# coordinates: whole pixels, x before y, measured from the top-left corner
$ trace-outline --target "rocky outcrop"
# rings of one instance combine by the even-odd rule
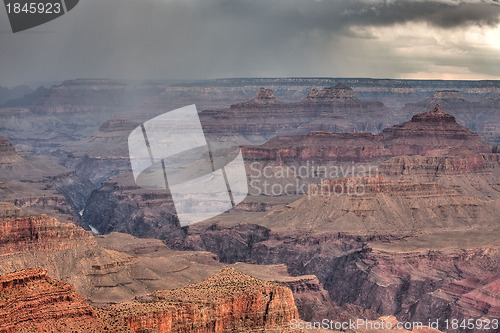
[[[78,246],[87,245],[97,245],[89,233],[71,223],[62,224],[55,219],[42,214],[42,216],[8,217],[0,219],[0,255],[10,255],[26,251],[52,251],[70,249]]]
[[[220,137],[237,137],[239,144],[249,139],[252,144],[261,143],[278,134],[288,131],[307,133],[316,130],[326,130],[336,132],[369,131],[379,132],[386,125],[392,124],[394,120],[390,115],[392,111],[379,102],[360,101],[352,89],[341,84],[334,87],[321,89],[313,89],[306,98],[299,102],[289,103],[279,102],[270,89],[260,89],[256,97],[251,101],[233,105],[230,109],[203,111],[200,116],[203,126],[211,136]]]
[[[49,332],[159,332],[163,333],[178,332],[211,332],[279,330],[283,332],[291,319],[299,319],[290,288],[252,278],[230,268],[225,268],[219,273],[203,282],[180,289],[157,292],[152,296],[152,301],[144,302],[125,303],[106,308],[96,308],[88,304],[83,297],[76,293],[69,284],[49,278],[45,270],[37,269],[26,270],[0,276],[0,332],[32,332],[42,330]]]
[[[282,161],[286,162],[293,161],[350,161],[362,162],[386,156],[392,154],[384,146],[381,136],[368,133],[335,133],[324,131],[313,131],[306,135],[282,136],[273,139],[261,146],[244,146],[243,151],[246,160],[255,161]]]
[[[347,321],[351,320],[355,321],[359,319],[373,319],[377,318],[377,312],[366,310],[359,306],[351,304],[345,304],[341,307],[331,300],[330,296],[316,276],[311,275],[301,276],[277,282],[288,287],[292,290],[299,313],[301,319],[308,322],[320,322],[325,318],[330,318],[339,321]]]
[[[6,274],[31,267],[43,267],[53,276],[71,283],[77,291],[96,304],[106,305],[110,303],[125,302],[144,297],[156,290],[182,287],[190,283],[198,283],[220,270],[221,265],[213,254],[206,252],[180,252],[171,250],[162,241],[154,239],[138,239],[129,235],[114,233],[104,236],[92,237],[89,233],[74,225],[60,223],[53,219],[45,216],[25,216],[9,205],[1,205],[0,209],[5,206],[4,212],[10,216],[0,220],[0,274]]]
[[[1,137],[0,138],[0,156],[5,157],[3,156],[8,156],[17,155],[16,151],[15,149],[7,138]]]
[[[334,161],[343,161],[364,162],[385,159],[402,155],[440,156],[447,155],[466,155],[491,152],[492,147],[481,140],[477,134],[458,124],[453,116],[446,113],[437,105],[433,110],[414,116],[411,121],[385,129],[381,133],[376,135],[368,133],[334,133],[323,131],[317,131],[304,135],[284,136],[278,137],[259,147],[245,146],[244,153],[246,159],[256,161],[265,160],[289,162],[294,161],[313,161],[317,162]]]
[[[84,298],[75,292],[69,284],[49,278],[46,271],[41,269],[30,269],[0,276],[0,332],[33,332],[42,330],[48,332],[102,332],[107,331],[122,332],[126,331],[124,326],[114,325],[110,319],[104,320],[98,316],[95,309],[89,305]]]
[[[185,288],[155,293],[152,301],[122,304],[100,309],[91,306],[66,283],[51,279],[44,270],[31,269],[0,276],[0,289],[2,293],[0,300],[0,332],[16,332],[25,333],[37,331],[82,333],[87,332],[160,332],[164,333],[177,332],[227,332],[231,331],[246,332],[295,332],[289,325],[291,319],[295,323],[300,323],[289,288],[251,278],[227,267],[216,275],[199,284],[189,286]],[[391,322],[396,323],[396,317],[381,317],[377,321]],[[414,329],[414,332],[440,332],[424,329]],[[366,332],[361,328],[355,332]],[[316,329],[310,331],[327,332]]]
[[[270,232],[267,237],[246,242],[246,249],[235,250],[230,246],[220,246],[238,240],[248,239],[253,232],[246,233],[243,225],[222,227],[213,225],[208,228],[199,226],[190,230],[185,244],[203,246],[226,260],[247,260],[261,264],[285,264],[292,274],[315,274],[328,292],[330,299],[342,308],[352,309],[346,313],[356,313],[356,305],[366,310],[365,315],[373,313],[396,315],[399,320],[428,322],[430,320],[456,318],[495,318],[498,299],[498,290],[495,285],[498,268],[499,252],[497,246],[490,246],[496,236],[488,237],[489,232],[477,234],[478,241],[474,242],[464,234],[439,232],[425,236],[392,233],[388,235],[370,233],[365,236],[350,236],[343,233],[327,233],[305,236],[306,231],[293,235],[289,232]],[[455,285],[465,285],[464,279],[482,280],[471,287],[462,288]],[[292,286],[296,292],[312,282],[296,282]],[[334,306],[329,309],[341,317],[347,314]],[[308,292],[307,297],[313,297],[316,292]],[[486,280],[481,276],[493,276]],[[319,310],[321,302],[316,301]],[[358,316],[363,319],[362,311]]]
[[[401,116],[408,117],[428,109],[434,105],[439,104],[443,110],[452,114],[456,117],[458,122],[466,127],[479,133],[481,137],[489,142],[495,142],[495,135],[498,135],[498,117],[494,100],[486,100],[478,99],[474,101],[470,101],[465,98],[462,93],[456,90],[441,90],[435,92],[423,102],[413,103],[408,103],[400,111]]]
[[[395,253],[396,252],[373,251],[355,265],[364,269],[355,269],[354,264],[349,266],[342,275],[342,279],[350,279],[359,291],[359,297],[351,294],[345,293],[344,301],[367,305],[381,313],[392,313],[397,315],[400,320],[426,321],[439,319],[442,324],[446,319],[455,318],[460,321],[464,319],[495,318],[499,293],[493,286],[484,288],[485,293],[471,291],[467,296],[467,281],[475,281],[478,277],[498,274],[497,267],[490,266],[490,262],[498,260],[498,249],[477,248],[469,250],[447,250]],[[339,282],[331,289],[339,291],[343,283]],[[465,291],[459,291],[458,285],[466,286]],[[469,332],[480,332],[480,328]],[[457,293],[464,293],[465,296],[455,295]],[[343,297],[338,294],[334,297]]]
[[[341,83],[338,83],[336,86],[322,89],[312,89],[305,99],[301,102],[307,104],[322,104],[347,103],[355,103],[360,104],[363,102],[357,98],[356,94],[353,89],[348,87]]]
[[[192,285],[179,289],[155,292],[153,295],[155,302],[143,304],[134,303],[116,306],[126,319],[127,324],[133,332],[142,332],[146,330],[157,330],[163,332],[214,332],[237,331],[241,329],[278,329],[283,326],[287,326],[292,319],[298,319],[298,315],[291,291],[286,287],[256,279],[241,273],[231,268],[226,268],[214,276],[198,284]]]
[[[311,131],[348,132],[379,132],[383,127],[394,123],[395,118],[388,115],[392,112],[383,103],[375,101],[363,101],[359,99],[353,89],[338,82],[337,86],[320,89],[312,89],[310,93],[297,105],[299,105],[311,110],[320,110],[319,116],[308,122],[301,125],[300,129]]]
[[[273,91],[269,89],[261,87],[258,91],[256,97],[250,101],[231,105],[231,108],[260,107],[271,107],[278,106],[282,103],[276,97]]]
[[[429,316],[431,311],[424,303],[429,301],[433,306],[433,312],[444,313],[449,313],[450,317],[458,319],[460,322],[469,318],[498,318],[500,311],[500,299],[499,282],[500,276],[496,273],[485,277],[481,276],[470,277],[462,279],[458,279],[448,284],[446,284],[439,290],[430,294],[425,296],[415,309],[416,315],[421,318],[425,316]]]
[[[0,188],[0,201],[13,204],[17,207],[27,210],[32,214],[38,215],[43,214],[51,215],[63,220],[73,221],[75,223],[79,221],[78,209],[82,203],[82,198],[88,190],[88,184],[83,180],[75,176],[70,174],[53,177],[45,177],[44,179],[32,180],[40,174],[38,169],[31,174],[23,174],[27,179],[6,181]]]
[[[413,116],[411,121],[384,130],[382,134],[387,145],[407,145],[410,153],[401,152],[402,154],[410,155],[414,154],[423,155],[431,155],[435,151],[444,155],[449,154],[458,149],[466,149],[478,153],[486,153],[491,152],[491,147],[482,141],[477,134],[457,123],[454,117],[444,112],[438,104],[433,110]],[[414,146],[422,146],[418,149]]]
[[[17,151],[8,139],[0,136],[0,179],[4,180],[8,178],[6,173],[18,172],[14,169],[21,168],[25,169],[29,168],[34,169],[34,168],[30,166],[26,162],[22,157],[18,155]]]

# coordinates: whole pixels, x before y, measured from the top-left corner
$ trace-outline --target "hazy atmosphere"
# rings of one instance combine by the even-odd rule
[[[353,1],[313,0],[150,0],[141,1],[121,0],[82,0],[75,9],[58,19],[33,29],[15,34],[11,32],[5,10],[0,10],[0,85],[11,86],[22,83],[63,80],[78,77],[107,77],[121,79],[197,79],[231,77],[273,77],[306,76],[446,79],[500,79],[500,3],[496,0],[472,1],[445,0],[425,1],[385,1],[377,0]]]

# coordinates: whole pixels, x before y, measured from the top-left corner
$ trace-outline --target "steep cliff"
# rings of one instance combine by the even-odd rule
[[[255,230],[245,225],[222,226],[218,225],[204,226],[198,225],[190,229],[185,246],[199,246],[218,254],[221,259],[226,261],[245,260],[263,264],[286,264],[291,274],[315,274],[329,293],[331,301],[340,305],[328,308],[340,318],[353,313],[363,319],[363,312],[357,312],[356,306],[365,309],[365,314],[375,313],[396,315],[399,320],[428,321],[454,318],[461,319],[495,318],[499,296],[497,287],[499,253],[497,244],[498,230],[485,228],[461,231],[444,229],[431,232],[373,233],[363,236],[356,236],[343,233],[331,233],[323,232],[315,234],[304,231],[293,233],[289,227],[280,232],[271,230],[266,237],[251,238]],[[295,291],[305,285],[305,281],[291,286]],[[241,248],[226,245],[238,240]],[[309,291],[305,297],[314,297],[317,293]],[[316,300],[317,310],[321,312],[321,302]],[[456,284],[470,286],[466,288],[458,288]],[[301,304],[300,295],[296,301]],[[335,312],[346,308],[351,310]]]
[[[112,180],[103,183],[101,187],[93,191],[86,206],[83,218],[84,223],[90,225],[101,233],[107,233],[114,231],[128,233],[140,237],[162,238],[174,237],[181,232],[178,220],[175,215],[175,211],[170,194],[164,191],[142,189],[136,185],[131,173],[118,176]]]
[[[0,276],[0,332],[17,332],[21,333],[28,332],[103,332],[107,331],[120,332],[128,331],[124,325],[115,325],[108,317],[104,320],[97,315],[95,309],[89,305],[84,298],[75,292],[69,284],[49,278],[46,271],[41,269],[30,269]]]
[[[297,319],[298,315],[291,291],[286,287],[256,279],[241,273],[231,268],[226,268],[214,276],[198,284],[188,286],[184,288],[165,291],[159,291],[153,294],[154,303],[135,303],[118,305],[113,308],[120,311],[133,332],[142,332],[146,330],[156,330],[160,332],[216,332],[237,331],[241,328],[249,329],[266,328],[277,328],[287,325],[291,319]]]
[[[91,234],[71,223],[61,223],[56,220],[45,215],[39,216],[7,217],[0,219],[0,255],[10,255],[27,251],[54,251],[70,249],[80,246],[96,244]]]

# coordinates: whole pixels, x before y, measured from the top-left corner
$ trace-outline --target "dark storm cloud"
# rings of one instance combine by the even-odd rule
[[[78,77],[153,78],[205,78],[239,76],[333,76],[337,75],[384,76],[398,76],[394,69],[404,72],[404,64],[389,66],[394,72],[387,72],[380,66],[362,67],[366,63],[383,63],[391,57],[391,49],[368,49],[369,32],[364,36],[352,32],[353,27],[378,27],[413,22],[421,22],[450,31],[457,31],[471,25],[492,26],[499,23],[500,7],[497,1],[410,0],[388,1],[366,0],[177,0],[84,0],[67,15],[32,30],[16,34],[11,34],[5,11],[0,10],[0,84],[8,85],[30,81],[55,80]],[[353,38],[357,43],[342,44],[342,38]],[[408,59],[407,64],[416,63]],[[376,58],[377,51],[381,61]]]
[[[241,18],[252,17],[258,21],[267,20],[303,28],[336,29],[353,25],[382,26],[388,26],[399,23],[412,22],[426,22],[435,26],[447,28],[461,27],[465,25],[475,24],[482,25],[497,25],[500,21],[500,6],[498,1],[400,1],[359,1],[311,0],[217,0],[212,12],[215,11],[229,15],[235,15]]]
[[[416,2],[412,1],[397,1],[395,2],[384,2],[368,5],[359,2],[351,3],[354,8],[350,9],[343,18],[344,23],[349,24],[372,25],[391,25],[396,23],[415,22],[426,22],[435,26],[447,28],[462,27],[469,24],[490,25],[495,25],[499,23],[500,11],[500,6],[494,2],[461,2],[457,1],[451,2],[421,1]]]

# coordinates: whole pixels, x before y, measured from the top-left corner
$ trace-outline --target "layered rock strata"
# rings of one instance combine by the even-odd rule
[[[281,327],[289,324],[290,320],[299,318],[290,289],[279,285],[259,280],[243,274],[231,268],[226,268],[214,276],[198,284],[188,286],[181,289],[154,292],[154,302],[143,304],[136,303],[119,305],[114,308],[125,314],[127,324],[133,332],[155,329],[162,332],[216,332],[237,331],[241,329],[263,328],[268,329]]]

